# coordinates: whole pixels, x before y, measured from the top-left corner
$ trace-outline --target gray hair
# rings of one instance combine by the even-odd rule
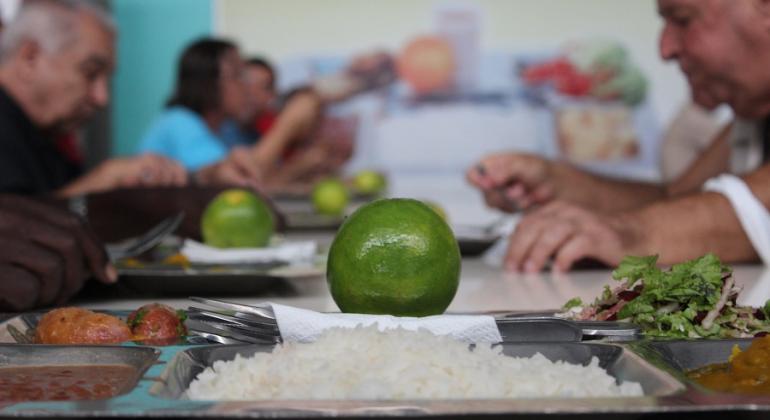
[[[107,12],[92,2],[84,0],[24,0],[16,17],[2,32],[0,36],[0,61],[6,61],[23,43],[31,41],[35,42],[46,52],[53,53],[61,51],[73,43],[77,41],[77,16],[82,13],[94,18],[109,32],[115,32],[115,23]]]

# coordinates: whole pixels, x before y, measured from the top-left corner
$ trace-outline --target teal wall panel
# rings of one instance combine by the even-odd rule
[[[136,145],[151,122],[160,112],[171,91],[177,58],[186,44],[198,37],[210,34],[212,29],[213,11],[212,0],[112,0],[112,8],[118,27],[117,57],[118,61],[113,83],[112,123],[113,155],[129,155],[135,152]]]

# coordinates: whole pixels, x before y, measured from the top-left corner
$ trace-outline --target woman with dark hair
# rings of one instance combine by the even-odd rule
[[[320,113],[320,104],[316,95],[310,92],[292,99],[283,109],[268,132],[255,144],[256,138],[236,144],[228,141],[227,133],[234,125],[250,119],[259,105],[257,99],[251,97],[244,79],[244,65],[235,44],[226,40],[211,38],[202,38],[189,45],[184,51],[178,63],[176,85],[167,107],[150,128],[140,143],[139,152],[152,152],[178,161],[188,170],[196,173],[196,180],[209,184],[210,180],[233,179],[230,172],[237,170],[261,181],[265,177],[272,177],[283,152],[292,143],[310,135],[317,126]],[[229,165],[220,165],[224,160]]]
[[[234,168],[253,173],[263,181],[262,187],[277,186],[309,174],[325,173],[336,168],[350,156],[353,138],[334,125],[322,124],[323,104],[344,97],[335,89],[319,89],[315,86],[294,90],[293,94],[286,96],[270,124],[259,130],[242,130],[243,126],[250,128],[257,114],[270,106],[273,97],[254,93],[252,75],[256,63],[244,64],[234,43],[216,38],[203,38],[187,46],[179,61],[175,89],[166,109],[149,130],[141,142],[139,151],[156,153],[178,161],[190,171],[197,171],[197,179],[205,183],[210,178],[221,179],[222,173],[209,177],[207,167],[212,166],[220,172]],[[302,156],[289,163],[285,158],[291,150]],[[344,73],[345,87],[358,80]],[[273,86],[275,75],[270,68],[270,93],[274,95]],[[215,164],[227,157],[230,164],[223,167]],[[345,92],[354,92],[352,88],[346,87]],[[332,87],[341,85],[335,82]]]
[[[167,109],[158,118],[145,135],[140,146],[141,152],[153,152],[178,160],[189,170],[195,170],[224,159],[228,154],[228,148],[221,140],[220,131],[226,121],[239,118],[241,112],[249,112],[249,103],[243,89],[242,72],[242,62],[235,44],[225,40],[205,38],[193,43],[186,48],[179,61],[175,89],[167,105]]]

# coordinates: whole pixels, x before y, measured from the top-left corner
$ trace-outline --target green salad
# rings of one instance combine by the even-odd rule
[[[640,326],[646,336],[669,338],[693,338],[708,337],[717,338],[740,337],[752,337],[770,332],[770,300],[762,308],[742,307],[737,305],[736,300],[741,288],[735,285],[731,268],[725,265],[713,254],[672,266],[668,271],[657,268],[657,256],[638,257],[626,256],[611,276],[622,283],[613,289],[606,285],[603,292],[593,303],[586,305],[578,298],[572,299],[565,304],[562,316],[578,320],[619,320],[631,322]]]

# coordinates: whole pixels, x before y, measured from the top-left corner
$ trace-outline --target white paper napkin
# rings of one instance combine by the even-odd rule
[[[289,242],[265,248],[241,248],[223,249],[211,247],[190,239],[186,239],[180,252],[189,260],[194,263],[214,264],[241,263],[255,263],[277,261],[282,261],[292,263],[312,260],[317,252],[317,244],[313,241]]]
[[[448,335],[458,340],[470,343],[492,343],[501,342],[502,338],[496,324],[494,317],[479,315],[441,315],[417,318],[413,317],[397,317],[385,315],[370,315],[335,313],[323,313],[271,303],[269,303],[274,313],[283,341],[306,342],[314,342],[325,329],[334,328],[354,328],[358,326],[367,326],[376,325],[380,331],[399,327],[408,330],[415,331],[419,329],[425,329],[437,335]]]

